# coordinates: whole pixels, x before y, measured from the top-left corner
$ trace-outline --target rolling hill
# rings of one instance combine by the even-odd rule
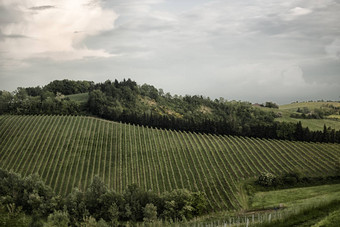
[[[33,173],[37,173],[59,194],[64,195],[68,193],[75,187],[83,189],[90,183],[95,175],[99,175],[109,187],[119,192],[123,191],[129,184],[136,183],[145,190],[152,190],[158,193],[178,188],[186,188],[193,191],[204,191],[209,199],[209,205],[213,210],[230,209],[240,208],[242,203],[240,196],[240,180],[254,178],[264,171],[276,174],[293,171],[298,169],[311,176],[326,175],[335,175],[340,154],[340,144],[293,142],[281,140],[260,139],[244,137],[222,136],[158,129],[108,121],[92,117],[74,116],[49,116],[45,115],[27,116],[0,115],[0,167],[9,170],[20,173],[24,176]]]
[[[273,108],[259,107],[262,110],[271,112],[272,111],[277,114],[280,113],[281,117],[275,119],[275,121],[282,122],[297,123],[301,121],[303,127],[307,127],[311,130],[314,131],[318,130],[322,131],[325,125],[332,128],[336,130],[340,130],[340,115],[337,114],[326,116],[322,119],[308,119],[294,118],[290,115],[294,113],[299,109],[308,108],[311,112],[315,109],[319,109],[331,105],[335,107],[340,108],[340,102],[328,102],[320,101],[310,102],[297,102],[289,104],[280,105],[278,109]]]

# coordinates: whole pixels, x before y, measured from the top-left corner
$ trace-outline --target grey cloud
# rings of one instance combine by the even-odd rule
[[[200,1],[190,0],[190,7],[177,7],[185,10],[179,11],[165,8],[171,4],[177,4],[176,1],[167,1],[163,4],[160,0],[117,0],[103,2],[103,6],[112,8],[119,16],[115,29],[86,39],[84,45],[91,49],[103,49],[117,56],[105,59],[87,59],[60,63],[48,62],[37,59],[29,61],[32,67],[11,72],[10,77],[18,81],[21,74],[39,80],[39,75],[49,75],[42,78],[39,86],[54,79],[62,79],[66,76],[71,79],[87,79],[99,82],[108,79],[120,79],[129,77],[139,83],[149,83],[173,93],[182,94],[201,94],[214,98],[223,97],[229,100],[245,100],[253,102],[262,102],[270,100],[282,103],[298,100],[323,99],[338,99],[340,87],[340,61],[330,54],[337,51],[338,45],[335,41],[340,38],[340,31],[338,26],[340,6],[338,1],[301,0],[275,1],[270,0],[246,1]]]
[[[13,34],[9,35],[3,35],[3,37],[8,38],[30,38],[28,37],[23,35],[17,34]]]
[[[0,4],[0,27],[3,24],[13,23],[14,22],[22,20],[21,14],[17,9],[13,8],[10,9],[2,6]]]
[[[321,59],[317,61],[314,61],[308,62],[301,64],[303,70],[305,75],[306,81],[310,83],[317,83],[340,84],[340,64],[339,60],[337,60],[329,58],[324,58],[326,59]]]
[[[29,9],[34,10],[39,10],[37,11],[42,10],[46,10],[51,9],[56,7],[52,5],[43,5],[41,6],[30,7]]]

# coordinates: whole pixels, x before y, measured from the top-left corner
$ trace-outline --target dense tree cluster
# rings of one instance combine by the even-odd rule
[[[307,128],[302,128],[301,123],[290,123],[273,121],[277,116],[274,112],[261,110],[252,106],[250,102],[227,101],[222,98],[213,100],[202,96],[182,96],[172,95],[147,84],[139,85],[130,79],[121,81],[112,81],[108,80],[103,83],[98,83],[83,81],[56,80],[42,88],[38,87],[32,88],[18,88],[13,94],[5,91],[0,93],[0,114],[8,113],[13,114],[70,114],[74,115],[81,114],[98,116],[106,119],[147,126],[169,129],[207,133],[244,136],[278,139],[323,142],[340,142],[340,132],[326,127],[323,131],[311,131]],[[64,95],[88,93],[88,100],[85,100],[83,106]],[[335,107],[327,106],[322,109],[322,115],[327,111],[339,111]],[[270,102],[266,102],[265,107],[278,108],[277,104]],[[316,109],[315,113],[321,114]],[[306,113],[297,113],[298,115],[305,114]]]
[[[27,92],[31,88],[19,88],[12,94],[8,92],[3,91],[0,96],[0,114],[46,114],[75,115],[80,113],[80,105],[69,99],[69,98],[58,92],[55,94],[49,91],[37,87],[35,92],[31,91]],[[32,96],[33,93],[36,96]]]
[[[33,175],[23,178],[20,175],[0,169],[0,206],[9,205],[19,207],[25,213],[33,216],[32,222],[37,222],[46,219],[53,226],[66,226],[68,225],[77,226],[82,223],[93,222],[98,222],[107,223],[111,225],[126,221],[139,222],[143,221],[150,222],[157,220],[174,221],[179,221],[189,219],[204,214],[207,210],[207,201],[205,195],[199,192],[191,192],[185,189],[178,189],[159,195],[151,191],[144,191],[134,184],[127,187],[123,194],[118,193],[108,189],[104,183],[96,176],[91,184],[84,193],[76,188],[65,198],[55,196],[51,188],[45,185],[37,175]]]
[[[85,93],[90,91],[93,90],[94,84],[94,82],[90,81],[76,81],[68,80],[64,79],[66,80],[56,80],[51,82],[43,88],[45,90],[55,93],[53,94],[61,93],[65,95],[77,94],[81,93]],[[32,89],[33,88],[28,88],[28,93],[30,89]]]
[[[270,102],[266,102],[264,106],[265,107],[270,108],[274,108],[278,109],[279,107],[276,103]]]
[[[314,185],[318,185],[335,183],[339,183],[340,179],[340,174],[336,172],[336,175],[332,176],[322,177],[324,176],[311,177],[313,176],[305,176],[299,171],[295,171],[291,172],[285,173],[284,174],[277,176],[271,173],[265,172],[261,173],[257,180],[256,180],[255,184],[263,187],[268,190],[286,188],[297,187],[301,187]]]

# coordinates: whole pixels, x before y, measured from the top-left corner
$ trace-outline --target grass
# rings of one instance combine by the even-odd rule
[[[312,226],[313,227],[320,227],[324,226],[331,227],[338,227],[340,222],[340,208],[335,211],[334,211],[325,217],[317,223]]]
[[[280,106],[280,110],[292,110],[296,111],[299,107],[300,108],[306,107],[310,109],[320,108],[325,105],[332,105],[336,107],[340,107],[340,102],[297,102],[299,103],[294,103],[283,105]]]
[[[280,122],[284,122],[299,123],[297,122],[301,121],[303,127],[308,127],[309,129],[313,131],[318,131],[316,130],[322,131],[325,125],[328,127],[330,127],[336,130],[340,130],[340,121],[333,120],[329,119],[300,119],[292,118],[288,116],[283,116],[282,118],[278,118],[275,120]]]
[[[305,206],[309,204],[317,203],[319,201],[328,202],[326,201],[331,201],[335,199],[340,198],[340,184],[335,184],[333,185],[327,185],[308,187],[288,189],[274,191],[264,192],[257,192],[254,197],[251,205],[251,209],[264,209],[268,208],[277,207],[281,204],[288,208]]]
[[[336,130],[340,130],[340,115],[331,115],[328,117],[324,119],[303,119],[291,118],[290,115],[297,112],[295,111],[299,108],[307,107],[308,109],[312,110],[316,108],[320,108],[325,105],[332,105],[336,107],[340,107],[340,103],[338,102],[298,102],[300,103],[295,103],[284,105],[279,106],[279,109],[272,108],[258,107],[265,111],[272,111],[275,113],[279,113],[283,116],[279,118],[274,119],[279,122],[283,122],[298,123],[300,120],[303,126],[303,127],[307,127],[311,130],[314,131],[321,130],[322,132],[324,125],[325,125],[332,128]]]
[[[274,226],[277,227],[288,227],[292,226],[301,227],[306,226],[304,227],[311,226],[328,226],[326,227],[335,226],[339,226],[339,222],[336,222],[339,220],[339,216],[338,216],[340,208],[340,200],[335,200],[330,202],[314,206],[300,211],[292,215],[287,216],[286,218],[269,223],[259,225],[257,226],[266,227]]]
[[[89,94],[87,93],[81,93],[79,94],[67,95],[66,97],[70,98],[70,100],[75,101],[75,102],[80,104],[82,103],[86,103],[88,100]]]
[[[187,226],[225,226],[225,225],[229,226],[231,220],[241,220],[240,224],[235,224],[230,226],[246,226],[245,217],[251,221],[254,216],[256,225],[252,222],[250,226],[259,226],[264,227],[275,226],[311,226],[315,227],[328,226],[339,226],[340,212],[340,184],[334,184],[332,185],[325,185],[309,187],[288,189],[273,191],[260,192],[256,193],[250,210],[222,212],[217,212],[196,218],[186,223]],[[259,218],[267,217],[270,215],[273,217],[272,222],[268,223],[266,218],[264,219],[264,223],[260,224]],[[273,210],[273,208],[278,206],[280,203],[284,203],[285,207],[284,209]]]
[[[329,115],[327,118],[331,119],[340,120],[340,115]]]

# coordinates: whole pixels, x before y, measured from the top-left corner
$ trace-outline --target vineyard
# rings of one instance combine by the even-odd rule
[[[210,208],[216,210],[227,209],[236,209],[241,207],[239,192],[239,181],[243,179],[252,178],[257,176],[264,171],[276,174],[293,171],[299,169],[312,176],[323,175],[334,175],[337,168],[340,152],[340,144],[325,144],[249,138],[243,137],[222,136],[162,130],[107,121],[91,117],[71,116],[14,116],[6,115],[0,117],[0,167],[17,172],[24,176],[37,172],[57,193],[64,195],[68,193],[75,187],[83,189],[90,183],[95,175],[99,175],[109,187],[119,192],[123,191],[127,185],[135,183],[145,190],[152,190],[158,193],[179,188],[186,188],[192,191],[204,191],[208,197]]]

